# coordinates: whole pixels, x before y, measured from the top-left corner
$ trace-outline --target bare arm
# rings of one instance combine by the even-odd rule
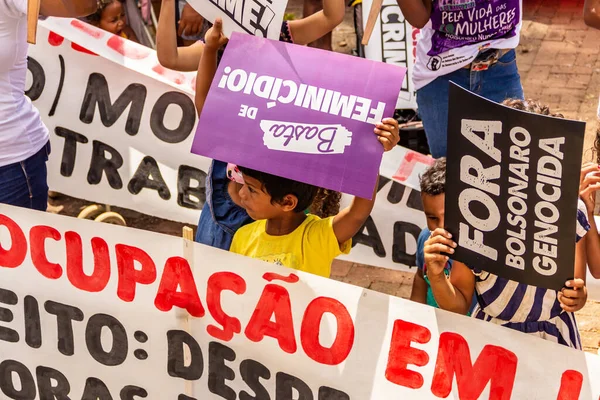
[[[423,304],[427,304],[427,284],[424,278],[422,270],[418,269],[414,277],[410,299],[412,301],[417,302]]]
[[[75,18],[89,15],[97,11],[97,0],[41,0],[40,7],[40,14],[44,16],[53,17],[64,17]]]
[[[424,27],[429,20],[431,15],[432,5],[431,0],[396,0],[403,14],[410,24],[415,27],[420,29]]]
[[[454,261],[452,266],[452,270],[448,278],[445,273],[445,267],[449,257],[444,254],[453,254],[457,244],[452,240],[451,235],[444,229],[439,228],[433,231],[429,239],[425,242],[424,249],[424,258],[427,269],[427,273],[434,297],[440,308],[464,315],[468,313],[470,307],[475,286],[475,277],[471,270],[464,264],[460,262]]]
[[[310,43],[322,37],[331,31],[343,21],[345,13],[345,0],[323,0],[323,10],[302,19],[290,21],[289,26],[291,34],[296,44],[305,45]]]
[[[372,200],[355,197],[350,205],[338,213],[333,220],[333,227],[334,233],[337,238],[339,243],[342,244],[352,238],[361,228],[371,213],[375,201],[378,185],[378,179],[377,181]]]
[[[156,38],[157,48],[157,56],[160,63],[164,67],[178,71],[193,71],[197,69],[202,55],[204,44],[199,41],[188,47],[177,47],[177,37],[175,15],[176,0],[162,0],[162,4],[159,19]]]
[[[600,279],[600,237],[593,213],[588,213],[589,217],[590,229],[587,234],[580,240],[585,243],[585,259],[589,268],[590,272],[595,279]]]
[[[587,25],[596,29],[600,29],[600,0],[585,0],[584,7],[584,20]]]
[[[202,110],[217,69],[217,57],[218,49],[227,42],[227,38],[222,34],[222,19],[217,19],[212,28],[206,33],[206,45],[199,62],[196,83],[195,104],[199,116]]]
[[[469,312],[475,287],[475,277],[473,273],[465,264],[455,261],[453,261],[452,270],[448,279],[445,274],[437,275],[428,274],[429,279],[434,297],[440,308],[460,314],[465,315]]]

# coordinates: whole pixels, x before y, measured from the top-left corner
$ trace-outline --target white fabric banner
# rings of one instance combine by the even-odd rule
[[[512,330],[390,296],[196,244],[175,237],[0,205],[0,390],[7,399],[177,399],[181,400],[228,399],[332,400],[433,399],[598,399],[600,392],[600,358]]]
[[[400,66],[408,69],[396,107],[398,109],[417,109],[416,94],[413,82],[413,73],[416,55],[416,47],[419,29],[412,26],[405,19],[396,0],[384,0],[368,45],[365,48],[365,56],[369,59]],[[373,0],[362,0],[363,23],[366,24]]]

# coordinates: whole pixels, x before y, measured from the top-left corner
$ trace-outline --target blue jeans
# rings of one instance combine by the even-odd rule
[[[253,221],[248,215],[245,210],[234,203],[230,197],[227,190],[229,180],[227,177],[227,163],[216,160],[212,162],[206,181],[206,200],[199,221],[195,241],[207,245],[225,250],[229,250],[235,232],[241,227]]]
[[[523,91],[517,67],[515,50],[511,50],[502,57],[486,71],[473,71],[463,68],[446,75],[439,77],[432,82],[417,91],[418,112],[423,122],[431,153],[434,158],[445,157],[447,152],[448,95],[449,91],[449,82],[453,82],[460,86],[492,101],[500,103],[508,98],[524,98]]]
[[[0,167],[0,203],[39,210],[46,211],[47,207],[48,196],[47,173],[46,162],[50,153],[50,141],[43,148],[34,155],[23,161]]]

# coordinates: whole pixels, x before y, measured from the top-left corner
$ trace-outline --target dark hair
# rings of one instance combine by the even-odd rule
[[[248,176],[257,180],[262,184],[265,190],[271,197],[271,203],[280,203],[286,195],[294,195],[298,200],[297,205],[293,211],[298,213],[303,212],[309,208],[316,196],[319,189],[318,187],[262,172],[243,167],[238,167],[244,176]]]
[[[312,203],[310,207],[310,213],[315,215],[321,218],[325,218],[337,215],[340,209],[341,193],[331,190],[319,188],[315,198]]]
[[[105,9],[106,8],[115,1],[120,1],[118,2],[124,3],[124,0],[99,0],[98,3],[98,8],[96,12],[84,18],[85,21],[91,24],[98,24],[102,18],[102,14]]]
[[[537,101],[533,100],[507,99],[502,102],[502,104],[511,108],[532,113],[537,114],[559,118],[564,118],[563,114],[557,113],[552,113],[548,106],[542,104]]]
[[[446,169],[446,157],[442,157],[435,160],[433,164],[420,176],[420,181],[421,193],[433,196],[445,193]]]
[[[599,120],[599,125],[596,132],[596,137],[594,142],[593,157],[595,156],[596,158],[595,162],[599,164],[600,164],[600,122]]]

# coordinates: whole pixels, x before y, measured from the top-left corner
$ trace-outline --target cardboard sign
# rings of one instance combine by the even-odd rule
[[[326,51],[248,36],[234,34],[230,40],[214,80],[201,116],[192,151],[205,156],[322,187],[371,199],[381,160],[383,149],[373,132],[374,124],[393,114],[395,101],[403,80],[405,69]]]
[[[505,107],[484,99],[452,84],[450,88],[448,135],[448,157],[447,182],[453,182],[446,187],[445,224],[459,246],[452,257],[469,265],[521,283],[558,290],[562,288],[566,280],[573,278],[577,206],[580,166],[585,128],[585,123],[531,114]]]
[[[165,219],[197,223],[205,198],[205,179],[211,160],[189,153],[196,123],[196,112],[191,93],[194,75],[166,70],[159,64],[154,51],[97,29],[78,20],[49,18],[39,23],[37,46],[30,46],[29,54],[27,95],[32,99],[50,133],[52,151],[48,164],[48,180],[51,189],[82,199],[124,207]],[[78,40],[74,43],[68,37]]]
[[[216,18],[223,18],[223,29],[226,36],[230,37],[233,32],[244,33],[277,40],[279,37],[288,0],[279,0],[275,1],[269,0],[189,0],[188,3],[201,15],[210,22],[214,22]]]
[[[137,398],[194,400],[223,398],[372,400],[408,398],[417,400],[452,399],[597,399],[600,395],[600,358],[499,326],[393,297],[158,234],[0,205],[0,312],[1,374],[0,385],[4,398],[132,399]]]
[[[403,81],[402,86],[396,105],[396,109],[417,109],[416,96],[412,78],[416,54],[416,45],[420,30],[410,25],[403,15],[396,0],[384,0],[369,43],[365,48],[365,58],[398,66],[407,69],[407,78]],[[372,0],[363,0],[362,5],[363,21],[365,25],[372,4]]]

